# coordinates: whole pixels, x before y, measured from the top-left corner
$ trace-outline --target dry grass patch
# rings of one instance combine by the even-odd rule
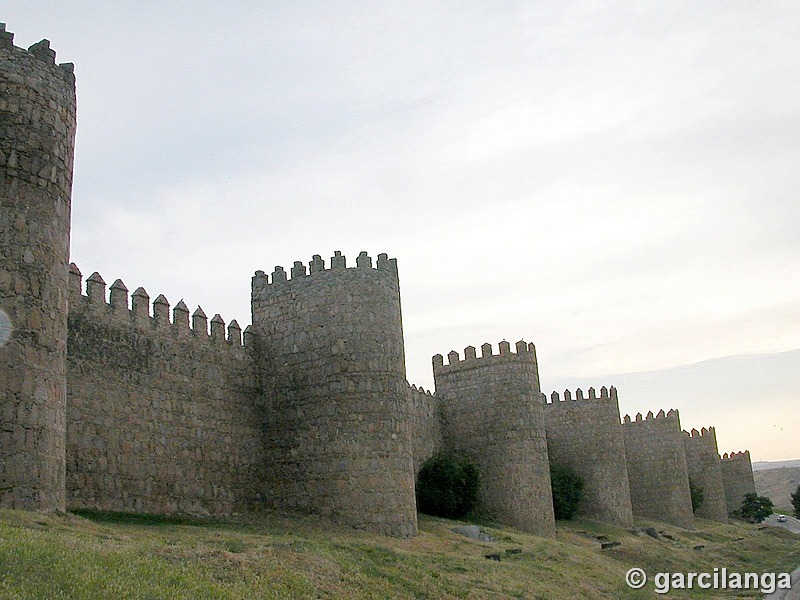
[[[637,527],[651,526],[664,533],[658,541],[645,534],[585,521],[559,523],[557,537],[548,539],[489,524],[484,525],[497,542],[477,542],[450,531],[458,522],[426,517],[420,518],[420,535],[412,539],[393,539],[333,526],[309,518],[267,513],[227,522],[95,514],[73,515],[44,515],[15,511],[0,511],[0,598],[23,599],[57,598],[84,599],[226,598],[235,599],[266,598],[537,598],[556,599],[653,598],[653,587],[636,592],[624,584],[625,571],[636,565],[651,574],[662,571],[710,571],[721,566],[740,571],[787,570],[800,564],[799,538],[785,531],[742,524],[724,525],[703,521],[691,532],[657,523],[637,522]],[[671,592],[671,598],[708,598],[721,596],[695,590],[689,593]],[[601,540],[622,542],[620,546],[605,551],[600,549]],[[489,553],[500,555],[500,562],[484,558]]]

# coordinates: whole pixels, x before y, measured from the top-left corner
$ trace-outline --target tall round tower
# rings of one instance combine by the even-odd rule
[[[499,343],[499,354],[494,354],[490,343],[482,344],[480,358],[474,346],[465,347],[463,361],[455,350],[448,353],[448,364],[444,365],[444,357],[438,354],[433,357],[433,369],[436,395],[442,403],[444,449],[467,455],[480,469],[481,487],[477,512],[492,520],[536,534],[548,536],[555,535],[555,528],[546,433],[535,347],[520,340],[516,344],[514,353],[506,340]]]
[[[265,446],[269,459],[265,469],[265,497],[271,506],[320,514],[349,525],[397,536],[416,535],[417,529],[410,423],[411,415],[406,378],[398,277],[395,260],[381,254],[374,269],[371,258],[362,251],[355,268],[346,268],[345,257],[336,252],[328,269],[318,254],[311,262],[308,274],[302,262],[295,262],[290,279],[282,268],[277,266],[270,279],[260,270],[253,279],[252,298],[253,324],[259,331],[263,355],[262,386],[265,392]]]
[[[68,263],[73,155],[76,124],[75,83],[72,64],[55,65],[55,53],[44,39],[26,50],[13,46],[13,35],[0,26],[0,240],[0,506],[28,509],[63,510],[65,505],[65,423]]]

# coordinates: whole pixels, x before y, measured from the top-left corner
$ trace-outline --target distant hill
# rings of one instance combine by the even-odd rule
[[[800,484],[800,466],[753,471],[756,489],[759,495],[769,497],[772,501],[776,509],[780,509],[785,512],[790,511],[791,503],[790,494],[794,492]],[[784,461],[787,462],[798,463],[799,461]]]
[[[795,460],[773,461],[757,461],[752,463],[753,471],[766,470],[771,470],[783,468],[800,468],[800,459],[793,459]]]

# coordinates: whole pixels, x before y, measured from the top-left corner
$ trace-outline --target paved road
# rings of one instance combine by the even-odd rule
[[[764,595],[764,600],[800,600],[800,568],[792,573],[792,590],[779,590],[772,594]],[[763,522],[763,524],[785,528],[794,533],[800,534],[800,521],[793,517],[786,515],[787,521],[780,524],[777,520],[777,515],[773,514]]]
[[[787,521],[783,523],[779,523],[777,520],[777,515],[773,513],[769,518],[762,522],[762,524],[767,525],[777,526],[785,528],[794,533],[800,534],[800,521],[792,516],[786,515]]]

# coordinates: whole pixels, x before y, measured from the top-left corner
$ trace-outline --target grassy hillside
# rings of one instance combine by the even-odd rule
[[[790,494],[795,492],[800,482],[800,467],[792,467],[788,468],[782,468],[759,471],[754,471],[754,480],[758,494],[769,497],[772,501],[777,511],[792,514]]]
[[[231,598],[542,598],[553,599],[596,598],[652,598],[652,584],[637,593],[626,588],[623,575],[633,566],[643,567],[649,575],[659,571],[709,571],[722,566],[741,571],[790,570],[800,564],[799,538],[783,530],[739,524],[723,525],[702,521],[693,533],[651,522],[636,525],[652,525],[669,536],[657,540],[648,535],[585,522],[560,524],[557,539],[545,539],[504,528],[486,527],[497,542],[477,542],[450,531],[456,522],[423,517],[417,539],[393,539],[335,527],[309,519],[267,514],[252,522],[225,523],[175,520],[119,515],[48,515],[0,510],[0,598],[20,599]],[[695,591],[692,596],[672,591],[670,598],[719,597],[719,593]],[[622,542],[617,548],[601,551],[599,539]],[[500,553],[500,562],[484,558],[488,553]],[[734,597],[758,597],[752,593]]]

